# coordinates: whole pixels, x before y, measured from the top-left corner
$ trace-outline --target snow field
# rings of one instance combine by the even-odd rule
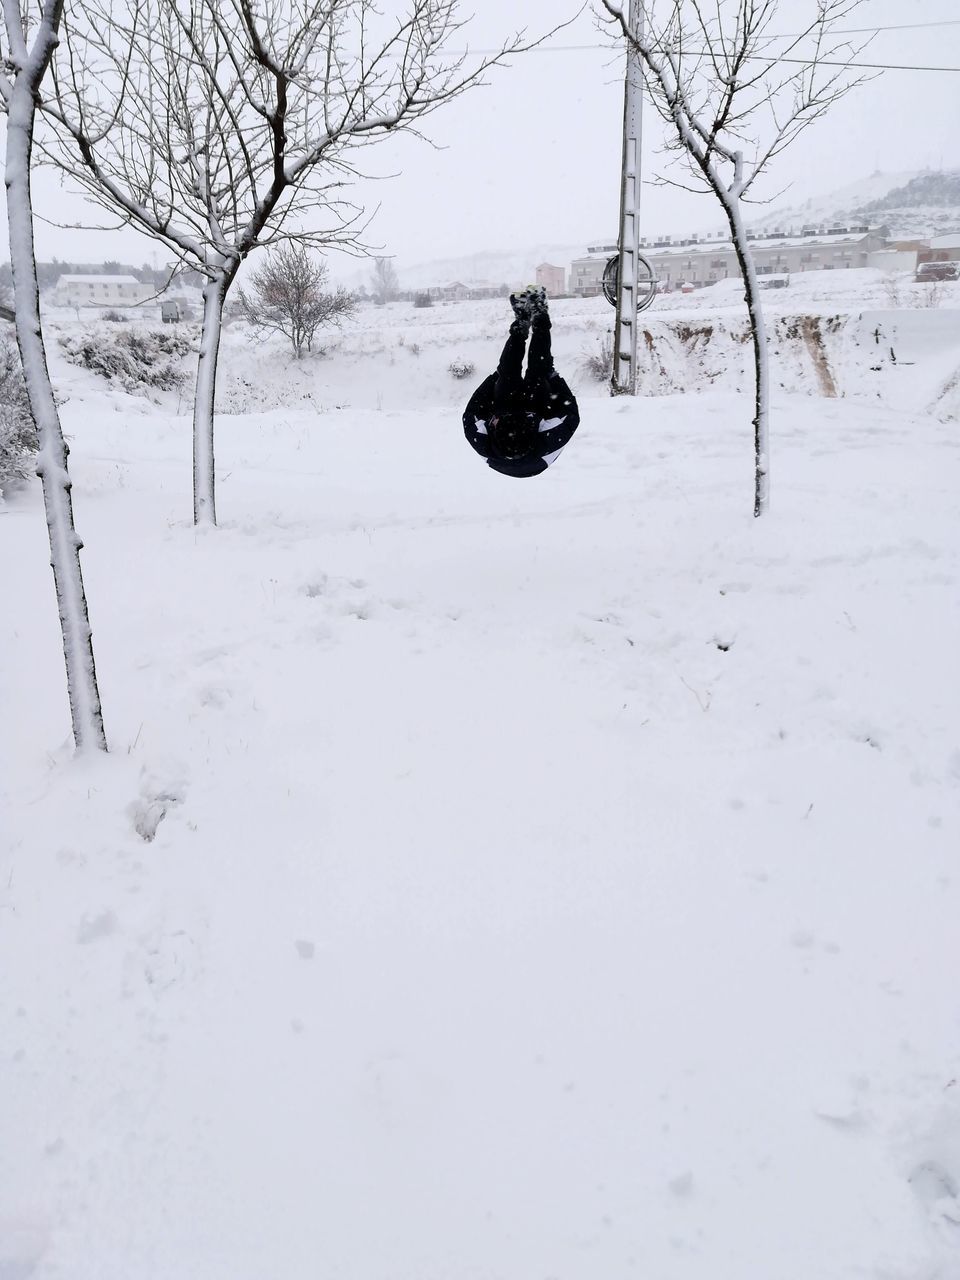
[[[529,1279],[646,1275],[666,1280],[956,1280],[960,1275],[960,1016],[956,991],[960,737],[956,423],[925,412],[951,358],[946,311],[911,338],[916,362],[883,368],[883,396],[853,358],[837,359],[847,397],[774,394],[772,513],[754,522],[748,397],[733,390],[611,401],[581,385],[584,425],[558,464],[533,482],[493,475],[462,442],[456,405],[470,390],[444,373],[466,338],[443,339],[428,311],[416,340],[424,405],[412,407],[417,376],[344,346],[309,384],[321,403],[341,377],[344,409],[278,408],[219,420],[220,530],[198,534],[189,524],[190,424],[163,407],[113,393],[78,371],[60,368],[110,758],[71,760],[56,619],[37,492],[1,513],[5,745],[0,903],[0,1280]],[[268,352],[245,356],[232,337],[227,359],[252,381],[272,358],[274,382],[308,376]],[[575,306],[557,309],[558,351],[584,341]],[[477,335],[478,381],[496,341]]]

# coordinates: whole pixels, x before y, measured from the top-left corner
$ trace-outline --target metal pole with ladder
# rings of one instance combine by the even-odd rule
[[[625,80],[618,267],[613,371],[611,394],[636,394],[637,368],[637,317],[641,304],[638,292],[650,288],[649,265],[641,259],[639,220],[641,169],[641,127],[643,74],[639,55],[631,44],[628,48]],[[643,18],[641,0],[630,0],[629,13],[630,31],[639,32]],[[647,268],[647,280],[643,279],[643,267]]]

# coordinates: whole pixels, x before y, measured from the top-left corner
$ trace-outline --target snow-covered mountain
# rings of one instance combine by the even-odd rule
[[[879,221],[889,226],[893,236],[927,236],[941,234],[960,229],[960,170],[946,171],[927,171],[914,176],[904,184],[863,205],[860,211],[863,216],[873,222]]]
[[[893,238],[925,237],[944,233],[960,228],[960,171],[926,171],[879,172],[823,195],[813,196],[799,204],[779,206],[750,223],[756,230],[791,229],[807,226],[847,225],[853,221],[887,225]]]
[[[862,208],[884,197],[892,190],[902,187],[917,176],[917,171],[910,171],[891,173],[876,171],[868,177],[852,182],[825,194],[814,195],[800,202],[777,205],[765,211],[762,215],[750,220],[751,227],[760,230],[789,229],[802,227],[843,224],[858,215]]]

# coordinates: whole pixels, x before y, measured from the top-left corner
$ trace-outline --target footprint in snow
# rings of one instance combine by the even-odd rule
[[[141,783],[140,795],[127,809],[137,836],[146,842],[152,842],[156,835],[158,827],[170,810],[183,802],[186,794],[185,784],[179,779],[160,780],[157,776],[144,772]]]

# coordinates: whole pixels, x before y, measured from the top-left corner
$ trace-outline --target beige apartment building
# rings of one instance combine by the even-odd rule
[[[545,289],[548,296],[555,297],[566,293],[566,274],[563,267],[542,262],[536,269],[536,284]]]
[[[887,244],[887,228],[859,226],[824,228],[805,228],[800,232],[748,233],[759,275],[794,274],[808,271],[869,266],[871,256]],[[657,280],[667,289],[690,285],[699,287],[740,275],[733,245],[727,236],[679,239],[666,238],[641,244],[641,252],[650,262]],[[586,256],[571,263],[569,290],[578,296],[592,296],[600,293],[604,268],[609,257],[618,251],[615,244],[590,247]]]

